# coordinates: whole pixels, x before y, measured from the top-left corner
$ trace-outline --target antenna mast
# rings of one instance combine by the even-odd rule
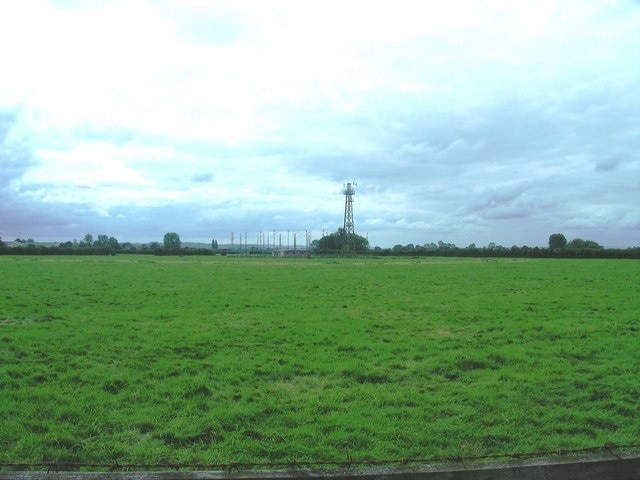
[[[352,183],[348,183],[344,186],[343,193],[345,196],[344,228],[344,234],[355,234],[354,220],[353,211],[353,195],[355,195],[355,191],[354,186],[358,185],[354,182]]]

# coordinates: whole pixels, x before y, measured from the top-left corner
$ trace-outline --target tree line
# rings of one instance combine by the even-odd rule
[[[18,238],[13,242],[15,246],[9,247],[0,237],[0,254],[11,254],[18,255],[22,254],[35,255],[103,255],[128,254],[134,253],[164,255],[183,254],[211,254],[210,249],[183,249],[179,234],[173,232],[169,232],[164,235],[163,242],[151,242],[147,244],[134,244],[130,242],[119,242],[115,237],[101,234],[94,238],[93,234],[86,234],[80,241],[76,240],[63,242],[56,245],[46,246],[37,244],[33,239],[22,239]]]
[[[418,245],[410,244],[404,245],[398,244],[391,248],[370,247],[368,240],[360,235],[347,233],[341,228],[336,231],[310,243],[311,253],[318,255],[357,255],[398,256],[441,256],[464,257],[510,257],[533,258],[640,258],[640,247],[621,249],[606,249],[593,240],[576,238],[568,241],[563,233],[550,234],[547,247],[516,246],[505,247],[492,242],[480,248],[473,243],[466,247],[459,247],[452,243],[440,241]],[[218,241],[213,239],[210,248],[184,248],[179,235],[174,232],[169,232],[164,235],[162,243],[152,242],[148,244],[136,245],[127,242],[121,243],[115,237],[101,234],[94,239],[93,234],[86,234],[83,239],[64,242],[56,246],[40,246],[32,239],[23,239],[17,238],[11,248],[0,238],[0,254],[79,255],[147,254],[162,255],[203,255],[226,254],[228,250],[218,250]]]
[[[487,246],[479,247],[473,243],[466,247],[459,247],[454,244],[441,241],[422,245],[409,244],[405,245],[396,245],[389,249],[374,248],[372,253],[384,256],[389,255],[479,257],[508,257],[531,258],[640,258],[640,247],[635,247],[623,249],[606,249],[595,241],[576,238],[568,242],[564,234],[559,233],[550,234],[548,242],[548,248],[542,247],[517,246],[505,247],[491,242]]]

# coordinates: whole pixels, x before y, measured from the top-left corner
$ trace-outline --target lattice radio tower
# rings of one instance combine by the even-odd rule
[[[343,192],[345,196],[344,228],[344,233],[348,235],[349,234],[355,234],[354,220],[353,211],[353,195],[355,195],[355,191],[354,187],[358,185],[354,182],[355,183],[347,183],[344,187]]]

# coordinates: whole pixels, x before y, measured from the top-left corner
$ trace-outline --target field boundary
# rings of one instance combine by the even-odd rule
[[[636,480],[640,471],[640,452],[615,454],[611,453],[586,456],[567,456],[485,463],[468,463],[464,462],[406,467],[345,467],[328,469],[249,470],[205,471],[85,472],[53,471],[0,471],[0,480],[225,480],[238,479],[261,480],[274,480],[298,478],[321,478],[333,480],[367,480],[380,479],[403,480],[435,480],[439,479],[456,480],[532,480],[542,478],[549,480],[570,480],[574,479],[591,480],[606,478],[612,480]]]
[[[248,471],[303,468],[310,469],[325,467],[337,467],[349,470],[353,467],[392,467],[390,466],[457,464],[477,462],[497,461],[501,459],[512,460],[551,458],[557,459],[564,458],[571,460],[583,455],[594,459],[597,455],[619,458],[626,453],[640,454],[640,444],[619,445],[608,443],[603,445],[572,449],[562,449],[461,456],[415,458],[375,459],[354,460],[348,452],[344,460],[332,460],[300,461],[293,459],[283,462],[240,462],[218,463],[180,463],[176,462],[166,463],[70,462],[59,461],[45,462],[0,462],[0,480],[4,479],[1,475],[4,470],[22,471],[31,470],[45,470],[49,472],[84,470],[105,471],[144,471],[175,470],[238,471],[243,469]]]

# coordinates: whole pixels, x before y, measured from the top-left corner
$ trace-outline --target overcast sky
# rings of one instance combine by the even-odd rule
[[[344,211],[343,183],[357,181],[354,211],[356,232],[369,238],[372,247],[437,242],[546,246],[550,233],[593,240],[608,247],[640,245],[640,2],[631,0],[370,1],[28,0],[0,2],[0,236],[6,241],[20,237],[46,241],[81,240],[85,233],[113,235],[121,241],[161,241],[165,232],[176,231],[184,241],[229,242],[231,231],[255,241],[257,231],[312,232],[313,240],[342,226]]]

